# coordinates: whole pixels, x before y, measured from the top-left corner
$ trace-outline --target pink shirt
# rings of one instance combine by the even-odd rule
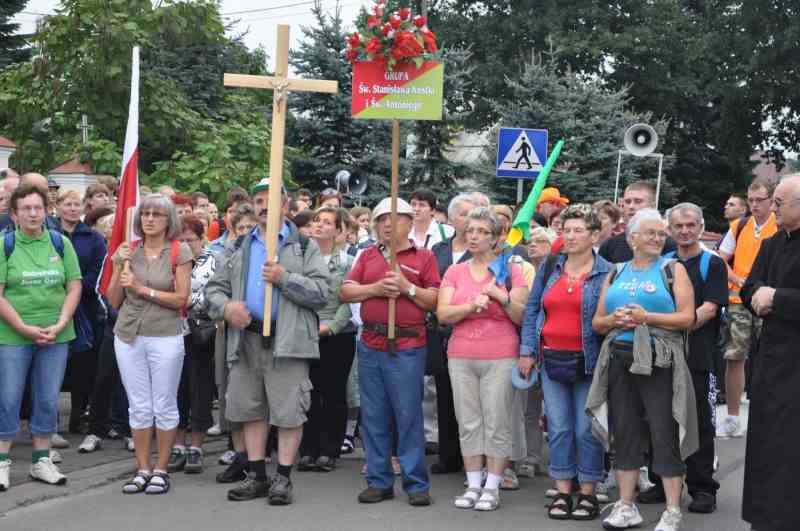
[[[519,351],[519,330],[499,303],[493,299],[488,309],[478,313],[473,313],[456,324],[448,344],[448,358],[494,359],[517,358]],[[488,271],[482,280],[475,282],[470,271],[469,261],[449,267],[445,273],[441,286],[454,288],[451,304],[456,305],[469,304],[484,286],[494,281],[494,275]],[[512,264],[512,288],[527,287],[521,268]],[[507,292],[504,284],[500,286],[501,291]]]

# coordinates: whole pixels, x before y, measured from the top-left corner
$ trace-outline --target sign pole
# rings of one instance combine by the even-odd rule
[[[398,271],[397,262],[396,246],[394,234],[396,230],[397,216],[397,204],[399,192],[399,163],[400,141],[400,125],[397,119],[392,120],[392,148],[391,171],[390,202],[391,206],[390,219],[393,234],[390,245],[390,270],[394,272]],[[396,299],[389,299],[388,316],[388,328],[387,335],[389,350],[390,353],[394,353],[396,348]]]
[[[524,180],[522,179],[518,179],[517,182],[517,193],[516,204],[517,206],[521,204],[523,200],[523,192]]]

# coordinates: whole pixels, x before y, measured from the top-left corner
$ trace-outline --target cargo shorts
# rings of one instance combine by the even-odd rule
[[[274,358],[272,348],[265,348],[262,343],[262,335],[244,330],[238,360],[231,365],[226,396],[226,417],[231,422],[251,422],[265,419],[271,425],[281,428],[293,428],[302,426],[307,421],[307,413],[310,407],[312,386],[309,376],[309,361],[304,359],[290,358]]]
[[[728,336],[724,359],[728,360],[741,361],[746,360],[761,331],[762,319],[754,315],[741,303],[732,303],[727,307],[728,325]]]

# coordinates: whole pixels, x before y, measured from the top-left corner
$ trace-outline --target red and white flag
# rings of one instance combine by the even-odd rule
[[[139,91],[139,47],[134,47],[132,59],[131,91],[128,120],[124,146],[122,170],[118,194],[114,224],[108,248],[108,253],[104,262],[99,282],[99,292],[105,296],[113,271],[111,258],[121,243],[125,241],[127,236],[126,215],[129,208],[138,206],[139,202],[138,163]]]

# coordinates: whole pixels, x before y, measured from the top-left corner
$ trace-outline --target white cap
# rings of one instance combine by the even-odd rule
[[[372,217],[375,221],[382,215],[391,213],[391,198],[387,197],[380,201],[377,206],[373,210]],[[407,215],[413,218],[414,213],[412,208],[409,203],[399,197],[397,200],[397,213]]]

